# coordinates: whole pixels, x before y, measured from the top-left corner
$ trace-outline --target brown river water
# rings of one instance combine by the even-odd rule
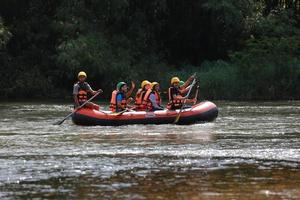
[[[300,199],[300,102],[216,102],[219,108],[219,116],[215,122],[188,126],[170,125],[136,125],[116,127],[88,127],[76,126],[69,120],[60,126],[55,126],[51,124],[67,115],[71,109],[71,104],[37,103],[0,103],[0,199],[184,199],[222,200],[227,199]]]

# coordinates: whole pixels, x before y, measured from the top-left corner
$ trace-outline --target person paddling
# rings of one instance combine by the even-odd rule
[[[171,80],[171,86],[168,91],[169,103],[168,101],[167,109],[173,110],[178,109],[180,109],[182,106],[185,99],[186,101],[186,103],[193,103],[197,100],[195,99],[187,99],[184,96],[187,92],[189,90],[189,86],[194,79],[194,76],[191,76],[181,87],[180,84],[180,79],[177,77],[173,77]]]
[[[181,80],[180,79],[179,85],[181,89],[184,85],[185,83],[185,82]]]
[[[145,111],[146,109],[146,108],[143,104],[143,100],[145,95],[147,91],[147,90],[151,89],[151,82],[147,81],[149,80],[143,80],[141,84],[141,88],[137,91],[135,99],[135,110],[140,111]]]
[[[113,112],[119,112],[123,111],[127,109],[132,109],[132,106],[128,106],[129,102],[133,100],[131,97],[127,99],[128,93],[128,87],[126,83],[124,82],[119,82],[117,85],[117,89],[112,92],[112,94],[110,104],[110,110]]]
[[[158,110],[164,110],[164,108],[161,104],[160,90],[160,86],[158,82],[153,82],[151,85],[151,89],[149,89],[146,93],[144,97],[143,105],[147,108],[147,111],[153,111],[151,112]]]
[[[82,71],[78,73],[78,82],[74,84],[73,89],[73,96],[75,104],[75,108],[77,108],[87,101],[88,99],[88,94],[94,95],[98,92],[102,93],[103,92],[102,89],[97,90],[99,91],[94,91],[91,87],[87,82],[85,82],[87,78],[87,74],[83,71]],[[99,110],[100,108],[100,106],[91,102],[87,102],[85,106],[84,107],[91,109]]]

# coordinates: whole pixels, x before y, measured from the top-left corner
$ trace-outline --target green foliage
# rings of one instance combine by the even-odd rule
[[[0,50],[4,48],[9,40],[11,36],[11,34],[7,28],[7,27],[4,26],[1,16],[0,17]]]
[[[272,14],[265,18],[260,15],[258,15],[261,20],[257,20],[249,31],[252,37],[244,41],[243,49],[232,53],[228,62],[221,61],[205,62],[201,65],[201,68],[192,68],[192,70],[197,71],[200,79],[201,93],[203,97],[211,99],[261,100],[266,99],[270,100],[279,99],[300,99],[300,29],[295,26],[295,21],[289,18],[289,12],[282,11],[276,14]],[[186,71],[190,74],[192,73],[186,67],[184,71],[173,72],[173,74],[180,74],[183,78]]]
[[[300,40],[300,33],[299,35],[284,38],[266,37],[258,39],[251,39],[248,41],[245,49],[232,55],[232,62],[239,66],[238,73],[239,81],[245,90],[250,92],[241,97],[248,99],[263,99],[267,97],[270,99],[280,99],[299,98],[299,94],[300,78],[300,58],[299,54]]]
[[[216,61],[214,62],[205,62],[202,66],[204,69],[200,71],[199,75],[200,83],[200,89],[202,96],[208,99],[233,99],[237,98],[238,93],[236,93],[236,89],[238,88],[237,75],[237,71],[236,67],[230,64],[223,61]]]
[[[204,11],[209,17],[209,21],[211,25],[208,30],[211,35],[210,40],[214,42],[215,51],[219,51],[219,55],[226,57],[229,50],[235,50],[238,45],[240,41],[239,38],[243,38],[245,33],[246,20],[249,15],[251,15],[251,10],[253,5],[254,5],[253,1],[243,0],[236,1],[224,0],[207,0],[203,5]]]
[[[1,94],[8,98],[62,97],[69,96],[72,85],[76,80],[76,74],[82,70],[88,72],[88,80],[94,88],[104,88],[105,96],[109,97],[117,82],[134,80],[137,84],[144,79],[161,82],[164,92],[168,87],[170,78],[175,75],[185,79],[197,70],[200,81],[202,98],[210,99],[299,99],[300,68],[300,39],[299,18],[295,13],[300,12],[295,1],[266,1],[242,0],[238,1],[226,0],[193,0],[189,1],[175,0],[171,1],[163,0],[142,1],[138,0],[56,0],[48,1],[30,0],[26,1],[4,0],[0,2],[0,74],[9,74],[8,78],[0,80]]]

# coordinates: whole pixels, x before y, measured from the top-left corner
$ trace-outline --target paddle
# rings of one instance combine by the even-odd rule
[[[194,106],[196,104],[198,99],[199,89],[200,86],[198,84],[197,87],[195,88],[197,88],[195,96],[196,101],[194,102]]]
[[[186,96],[185,95],[186,100],[185,98],[184,102],[181,107],[180,110],[173,123],[175,124],[178,123],[178,122],[180,118],[181,113],[184,107],[188,97],[189,97],[190,94],[192,89],[196,82],[196,81],[195,77],[188,92]]]
[[[124,113],[130,110],[126,109],[124,110],[116,113],[112,113],[111,115],[116,116],[122,115]]]
[[[101,113],[106,115],[109,114],[101,110],[98,111]]]
[[[76,108],[73,112],[68,115],[63,119],[62,120],[55,123],[52,125],[60,125],[67,119],[75,113],[80,109],[86,105],[86,104],[92,100],[98,95],[102,92],[101,91],[97,91],[97,93],[88,100],[81,105],[80,107]]]
[[[133,111],[135,110],[132,110],[136,108],[128,109],[128,108],[124,110],[116,113],[112,113],[111,115],[117,116],[121,115],[126,112],[129,111]]]

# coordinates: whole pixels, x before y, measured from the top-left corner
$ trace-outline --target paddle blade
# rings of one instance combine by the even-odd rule
[[[175,119],[173,123],[176,124],[177,124],[180,118],[180,114],[178,114]]]
[[[54,125],[61,125],[65,120],[66,119],[59,121],[55,123],[52,124]]]
[[[115,113],[113,113],[110,115],[117,116],[121,115],[127,111],[127,110],[119,112]]]
[[[109,115],[116,116],[120,115],[120,113],[112,113]]]

